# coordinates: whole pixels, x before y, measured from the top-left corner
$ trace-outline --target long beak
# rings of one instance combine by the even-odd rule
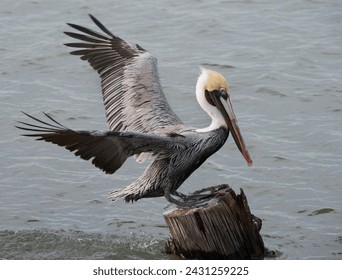
[[[231,133],[236,144],[246,161],[249,167],[253,163],[250,157],[249,153],[247,149],[242,136],[233,110],[232,104],[229,97],[224,99],[221,95],[220,97],[213,98],[216,106],[220,111],[224,117],[227,124],[228,128]]]

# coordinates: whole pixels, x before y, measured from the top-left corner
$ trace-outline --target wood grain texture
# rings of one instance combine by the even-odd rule
[[[239,195],[236,195],[234,191],[227,185],[221,185],[200,190],[193,194],[194,199],[201,195],[198,200],[198,206],[191,208],[175,208],[173,205],[164,212],[164,218],[171,234],[165,245],[165,251],[187,259],[263,259],[265,251],[264,244],[259,232],[261,228],[261,220],[251,214],[246,197],[242,189]]]

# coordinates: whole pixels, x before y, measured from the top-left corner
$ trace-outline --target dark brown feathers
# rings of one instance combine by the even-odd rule
[[[39,140],[43,140],[64,147],[76,155],[85,160],[91,160],[94,165],[107,173],[111,174],[121,167],[128,157],[137,154],[148,152],[156,154],[166,154],[176,147],[176,143],[172,143],[167,137],[161,137],[142,133],[113,131],[102,132],[100,131],[76,131],[68,128],[57,121],[46,113],[44,114],[50,122],[44,121],[23,112],[28,117],[32,119],[36,124],[18,121],[21,124],[15,127],[27,131],[23,136],[33,137]],[[180,148],[179,144],[177,147]]]

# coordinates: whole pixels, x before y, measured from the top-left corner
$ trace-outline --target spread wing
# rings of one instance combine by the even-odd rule
[[[80,50],[72,51],[71,54],[80,56],[82,60],[87,60],[93,68],[100,75],[104,105],[105,107],[107,120],[111,131],[126,130],[141,132],[154,132],[157,128],[173,125],[179,125],[183,124],[171,109],[163,93],[160,83],[157,67],[157,60],[148,52],[138,45],[128,43],[113,34],[101,23],[97,20],[94,16],[90,15],[91,19],[103,33],[99,33],[85,27],[69,23],[68,25],[82,33],[64,32],[69,36],[82,41],[75,43],[68,43],[67,46],[78,48]]]
[[[56,121],[50,116],[45,114],[49,122],[38,119],[28,114],[23,113],[36,122],[34,124],[23,122],[18,122],[22,125],[15,127],[29,132],[26,136],[34,137],[38,140],[42,140],[53,143],[66,148],[77,156],[85,160],[92,159],[92,163],[97,167],[107,173],[111,174],[121,167],[128,157],[136,154],[145,153],[149,153],[161,155],[166,155],[175,148],[179,148],[182,144],[176,142],[167,137],[162,137],[154,135],[143,133],[123,131],[109,131],[105,132],[97,131],[77,131],[70,129]]]

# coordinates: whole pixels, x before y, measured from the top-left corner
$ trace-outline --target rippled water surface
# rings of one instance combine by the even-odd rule
[[[0,80],[1,124],[0,145],[0,259],[150,259],[171,258],[161,253],[168,231],[161,216],[166,202],[164,198],[146,199],[133,204],[107,202],[107,192],[125,186],[137,178],[146,167],[129,160],[115,175],[109,176],[57,146],[22,137],[14,126],[17,120],[25,120],[20,110],[39,116],[43,110],[70,127],[77,129],[107,129],[101,97],[98,75],[85,63],[68,54],[68,49],[62,44],[70,41],[61,31],[71,30],[64,24],[68,21],[92,27],[88,12],[95,15],[116,34],[147,49],[158,58],[160,74],[167,98],[177,114],[189,125],[201,127],[209,124],[209,118],[200,108],[195,99],[194,90],[199,65],[219,71],[227,77],[239,125],[254,162],[253,167],[248,168],[231,138],[225,146],[188,179],[181,189],[185,192],[221,183],[229,183],[237,192],[241,186],[247,195],[252,212],[263,220],[262,236],[267,247],[279,252],[279,259],[342,259],[342,193],[341,189],[342,141],[342,1],[270,1],[194,1],[102,1],[95,3],[87,0],[71,1],[4,1],[0,2]]]

